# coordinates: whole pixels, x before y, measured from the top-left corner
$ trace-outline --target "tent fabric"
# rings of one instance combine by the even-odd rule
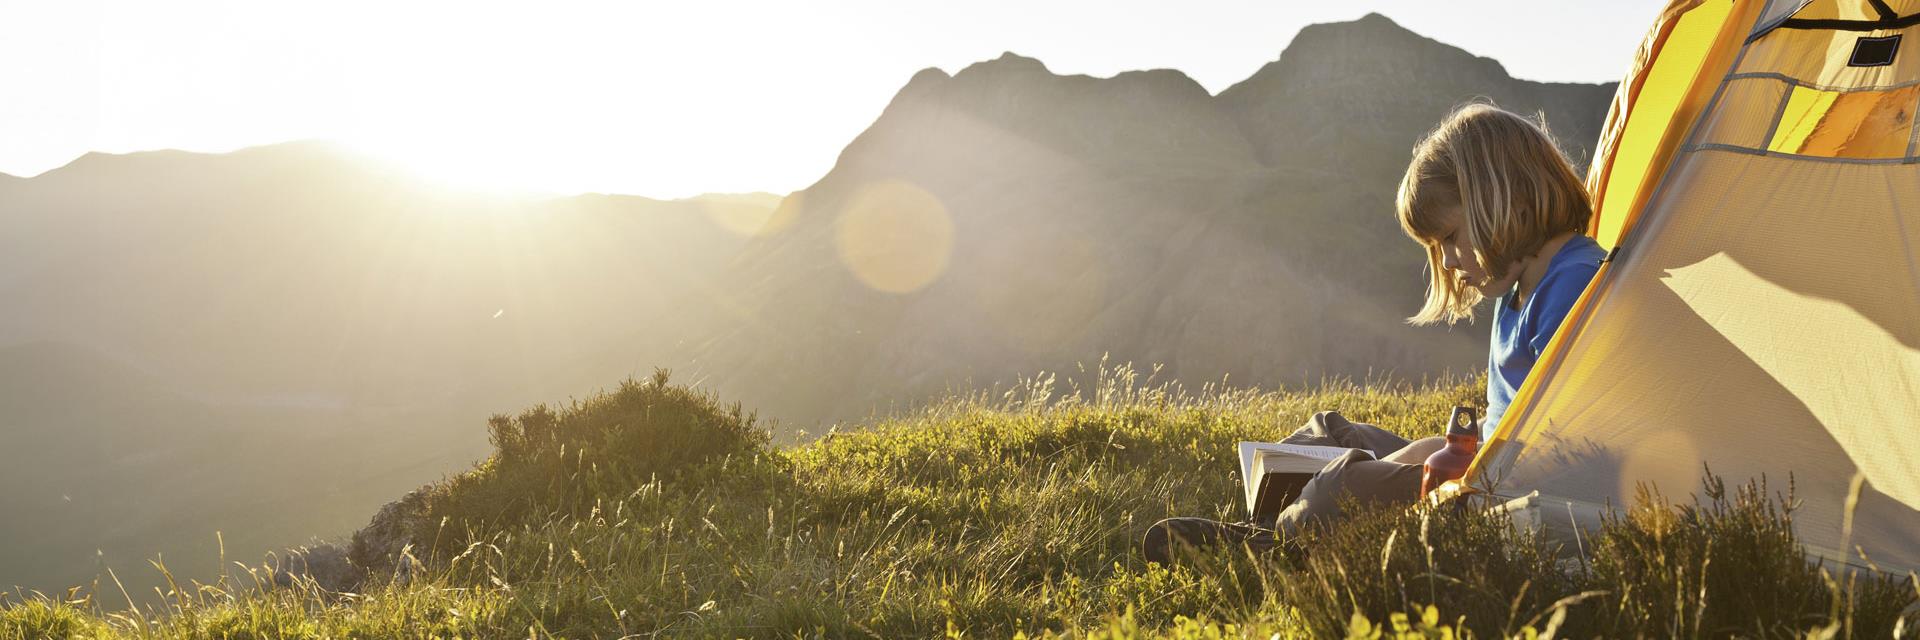
[[[1758,149],[1767,147],[1775,133],[1773,125],[1781,120],[1777,116],[1781,105],[1793,87],[1787,83],[1768,78],[1744,78],[1728,82],[1717,107],[1703,122],[1703,130],[1695,136],[1700,144],[1721,145],[1736,148]]]
[[[1783,2],[1722,2],[1723,29],[1695,29],[1687,37],[1714,39],[1714,49],[1701,56],[1710,102],[1695,113],[1676,99],[1665,110],[1679,136],[1666,164],[1645,168],[1644,204],[1623,213],[1618,252],[1603,268],[1548,348],[1468,478],[1478,491],[1527,504],[1536,522],[1590,528],[1605,509],[1630,505],[1643,486],[1678,500],[1698,491],[1706,470],[1733,483],[1764,477],[1773,492],[1792,488],[1802,505],[1793,518],[1796,532],[1811,554],[1836,561],[1900,572],[1920,570],[1920,168],[1913,114],[1920,109],[1920,52],[1901,51],[1893,64],[1862,75],[1846,65],[1856,40],[1875,31],[1794,28],[1759,32],[1769,20],[1806,11],[1850,11],[1869,4],[1817,0],[1782,15]],[[1655,109],[1629,103],[1631,118],[1654,118]],[[1595,164],[1658,160],[1614,154]],[[1920,10],[1920,2],[1898,2],[1902,15]],[[1629,130],[1617,148],[1634,144]]]
[[[1627,118],[1609,118],[1595,164],[1606,167],[1590,174],[1601,177],[1601,185],[1588,184],[1596,200],[1589,231],[1603,247],[1614,248],[1631,228],[1660,176],[1667,170],[1672,153],[1686,134],[1687,126],[1711,96],[1717,95],[1714,71],[1736,64],[1743,26],[1757,20],[1764,6],[1751,2],[1736,6],[1734,0],[1673,0],[1652,29],[1649,41],[1660,41],[1649,60],[1640,60],[1630,73],[1654,76],[1644,80],[1632,78],[1621,84],[1615,99],[1616,113],[1630,113]],[[1495,460],[1512,422],[1511,407],[1525,405],[1546,375],[1539,372],[1552,370],[1565,347],[1562,337],[1587,317],[1597,284],[1608,278],[1611,260],[1602,264],[1585,294],[1576,302],[1555,338],[1549,342],[1525,383],[1520,387],[1485,451],[1468,470],[1471,478],[1487,460]],[[1669,85],[1659,92],[1646,89],[1657,81]],[[1632,177],[1624,187],[1609,174]]]
[[[1876,159],[1904,159],[1912,155],[1913,112],[1920,94],[1920,84],[1891,90],[1839,92],[1795,86],[1780,112],[1774,132],[1766,147],[1767,151],[1831,158]]]
[[[1669,132],[1673,113],[1685,103],[1705,61],[1714,34],[1721,29],[1729,1],[1674,0],[1664,9],[1635,54],[1634,60],[1613,101],[1596,147],[1596,161],[1590,165],[1587,186],[1596,197],[1595,215],[1589,225],[1601,247],[1614,247],[1650,169],[1658,165],[1678,139],[1678,132]]]
[[[1736,74],[1769,74],[1815,88],[1844,91],[1894,88],[1920,83],[1920,58],[1905,50],[1920,45],[1920,24],[1902,29],[1882,29],[1862,32],[1854,31],[1799,29],[1774,29],[1749,46]],[[1891,65],[1866,67],[1849,65],[1855,44],[1860,37],[1884,37],[1897,34],[1902,35],[1902,50]]]

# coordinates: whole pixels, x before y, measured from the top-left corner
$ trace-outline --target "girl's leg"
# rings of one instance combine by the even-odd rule
[[[1287,534],[1295,533],[1312,521],[1328,522],[1340,517],[1340,501],[1353,499],[1363,503],[1396,502],[1410,503],[1417,500],[1423,471],[1423,465],[1374,460],[1357,452],[1349,452],[1330,462],[1303,487],[1300,496],[1279,514],[1275,528]]]
[[[1430,436],[1413,442],[1381,458],[1384,461],[1406,464],[1423,465],[1427,458],[1444,447],[1446,443],[1445,436]]]
[[[1281,441],[1285,443],[1330,446],[1364,449],[1378,457],[1383,457],[1408,445],[1408,440],[1371,424],[1352,422],[1336,411],[1322,411],[1310,416],[1307,422]]]
[[[1302,496],[1280,514],[1277,526],[1292,532],[1307,520],[1336,517],[1339,496],[1350,495],[1363,501],[1389,500],[1410,502],[1417,499],[1423,460],[1445,442],[1442,438],[1428,438],[1411,444],[1401,437],[1370,424],[1351,422],[1335,411],[1321,411],[1310,417],[1308,422],[1281,442],[1360,448],[1383,458],[1379,461],[1353,453],[1333,461],[1302,489]],[[1201,518],[1169,518],[1149,527],[1143,539],[1144,556],[1151,562],[1169,563],[1185,548],[1240,543],[1258,552],[1273,549],[1280,542],[1275,530],[1247,523],[1230,523]]]

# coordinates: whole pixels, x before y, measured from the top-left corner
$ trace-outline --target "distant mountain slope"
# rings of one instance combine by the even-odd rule
[[[737,314],[701,354],[702,370],[723,392],[791,420],[855,416],[971,380],[982,382],[1113,357],[1168,365],[1163,375],[1198,382],[1221,377],[1266,384],[1389,371],[1408,376],[1484,365],[1484,329],[1414,330],[1399,322],[1416,309],[1424,289],[1422,253],[1400,231],[1391,211],[1393,194],[1413,143],[1455,104],[1482,96],[1522,112],[1544,110],[1573,158],[1583,162],[1612,92],[1611,85],[1547,84],[1511,79],[1497,63],[1409,32],[1380,15],[1306,28],[1275,62],[1216,97],[1176,70],[1130,72],[1107,78],[1053,75],[1038,61],[1009,53],[949,75],[932,68],[913,77],[873,125],[844,150],[832,172],[782,205],[793,225],[756,243],[726,280]],[[903,255],[877,260],[848,229],[879,227]],[[904,290],[869,270],[906,278]]]
[[[0,290],[16,310],[0,318],[0,344],[38,339],[89,345],[175,378],[187,392],[232,400],[297,396],[339,403],[393,405],[463,394],[494,394],[573,369],[582,357],[604,353],[610,341],[677,309],[744,246],[745,236],[728,230],[720,219],[770,210],[775,200],[661,201],[623,195],[501,200],[448,195],[415,185],[365,160],[317,143],[289,143],[217,155],[165,152],[95,154],[0,191],[9,232],[0,239]],[[575,387],[556,381],[506,403],[564,394]],[[643,351],[644,357],[605,377],[667,357]]]
[[[0,325],[0,487],[0,586],[54,587],[92,579],[97,548],[143,593],[144,559],[162,551],[191,577],[216,567],[216,529],[237,557],[352,529],[382,500],[483,454],[487,414],[574,394],[592,384],[670,362],[695,300],[712,299],[707,275],[723,268],[780,198],[765,194],[668,201],[600,195],[539,199],[467,199],[423,188],[368,160],[318,143],[287,143],[216,155],[169,151],[87,156],[35,178],[0,181],[0,298],[8,301]]]

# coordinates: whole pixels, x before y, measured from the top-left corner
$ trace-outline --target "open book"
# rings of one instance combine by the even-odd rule
[[[1330,461],[1350,451],[1359,451],[1370,459],[1374,455],[1366,450],[1341,447],[1244,441],[1238,445],[1247,508],[1254,519],[1264,521],[1276,515],[1297,497],[1307,482]]]

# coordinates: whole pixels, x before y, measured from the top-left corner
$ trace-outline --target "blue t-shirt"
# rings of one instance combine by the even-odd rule
[[[1587,287],[1607,252],[1591,238],[1584,235],[1576,235],[1565,243],[1551,259],[1543,276],[1520,310],[1510,309],[1511,292],[1497,298],[1490,346],[1487,419],[1482,423],[1483,441],[1489,439],[1519,387],[1573,305]]]

